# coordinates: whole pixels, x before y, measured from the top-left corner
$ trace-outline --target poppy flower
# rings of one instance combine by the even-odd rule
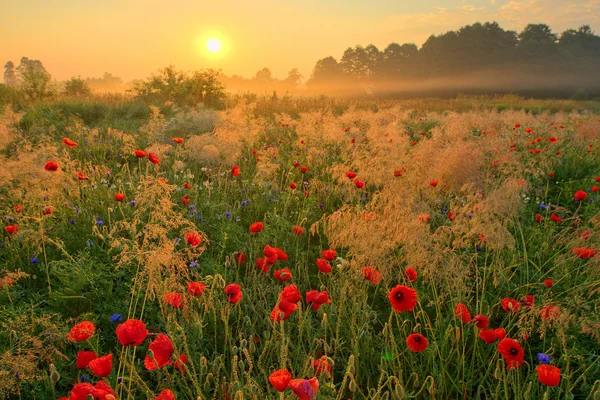
[[[264,224],[261,222],[254,222],[256,223],[251,224],[249,229],[252,234],[255,234],[263,230],[264,228]]]
[[[304,379],[294,379],[289,382],[289,386],[292,390],[299,400],[312,400],[316,399],[316,395],[318,391],[319,385],[318,379],[314,377],[308,380]]]
[[[83,173],[82,173],[79,172],[74,175],[78,178],[77,179],[81,181],[86,180],[88,179],[86,175]]]
[[[279,248],[275,248],[277,256],[277,260],[286,261],[288,260],[288,255],[283,250]]]
[[[546,305],[541,309],[539,314],[542,319],[545,320],[551,320],[559,317],[560,315],[560,311],[558,307],[553,305]]]
[[[543,282],[546,287],[549,288],[553,286],[553,280],[547,279],[549,280],[544,280]]]
[[[436,180],[431,180],[433,181],[429,181],[431,182],[429,183],[431,187],[436,187],[438,185],[438,181]]]
[[[159,334],[154,341],[152,341],[149,345],[147,350],[152,351],[152,357],[146,355],[144,362],[144,366],[149,370],[154,370],[163,366],[172,364],[171,356],[174,351],[174,346],[169,337],[164,334]]]
[[[398,285],[389,291],[388,298],[390,302],[392,307],[396,312],[409,311],[413,310],[417,302],[417,294],[415,290],[409,287],[402,285]]]
[[[287,286],[283,289],[281,293],[281,297],[286,299],[287,300],[292,303],[296,303],[300,301],[302,297],[300,292],[297,287],[293,284]]]
[[[288,319],[298,307],[295,303],[289,301],[285,298],[282,297],[279,302],[274,308],[271,313],[270,318],[273,321],[277,322]]]
[[[533,131],[533,129],[531,128],[527,128],[526,131],[528,133],[532,133]]]
[[[302,166],[300,167],[300,171],[303,175],[304,174],[308,171],[308,167],[306,166]]]
[[[327,274],[333,271],[332,270],[332,269],[325,259],[319,258],[316,261],[318,269],[322,272]]]
[[[413,333],[407,337],[406,341],[407,345],[411,351],[417,353],[422,352],[428,348],[428,339],[422,335],[418,333]]]
[[[74,148],[78,146],[79,145],[75,142],[65,137],[62,140],[63,143],[67,146],[71,148]]]
[[[559,139],[555,136],[548,138],[548,141],[551,143],[556,143],[558,140]]]
[[[494,329],[484,329],[479,332],[479,338],[483,340],[486,344],[490,344],[496,341],[498,338]]]
[[[184,140],[185,139],[181,138],[177,137],[179,138],[173,138],[173,142],[178,143],[176,144],[180,144],[184,142]]]
[[[174,308],[181,308],[183,304],[183,299],[181,294],[176,292],[173,292],[165,294],[164,299],[165,303],[169,305]]]
[[[242,300],[243,296],[241,290],[241,286],[237,284],[228,284],[224,289],[224,293],[225,293],[227,297],[227,301],[231,303],[231,304],[235,304]]]
[[[293,182],[291,182],[289,186],[292,190],[295,190],[297,188],[297,184]]]
[[[280,369],[270,374],[268,378],[270,384],[279,392],[284,392],[287,388],[291,380],[291,373],[285,369]]]
[[[239,176],[240,172],[241,171],[239,166],[237,165],[233,165],[231,171],[232,176],[236,177]]]
[[[287,281],[291,279],[292,278],[292,274],[290,270],[288,269],[283,269],[279,270],[276,270],[273,275],[275,278],[276,279],[280,281]]]
[[[496,328],[498,329],[494,329],[494,333],[495,333],[498,339],[502,339],[506,336],[506,332],[504,328]]]
[[[365,184],[362,180],[356,179],[354,182],[355,186],[359,189],[360,189],[364,188]]]
[[[125,198],[125,194],[121,193],[116,193],[114,197],[116,201],[120,202],[124,200]]]
[[[323,250],[322,253],[323,258],[329,261],[331,261],[335,258],[337,253],[336,250],[330,249],[326,250]]]
[[[582,190],[577,190],[574,195],[574,199],[577,201],[582,201],[586,199],[587,198],[587,194],[586,192]]]
[[[10,235],[13,235],[18,232],[19,228],[19,226],[17,225],[8,225],[10,226],[5,226],[5,228],[6,232]]]
[[[152,153],[149,153],[148,156],[150,162],[157,165],[160,164],[160,161],[156,155]]]
[[[380,272],[376,269],[370,266],[364,266],[362,270],[362,275],[364,279],[370,281],[372,284],[376,286],[382,280]]]
[[[190,247],[195,248],[201,243],[202,239],[200,235],[196,232],[189,232],[185,234],[185,239],[187,243]]]
[[[185,189],[190,189],[191,185],[190,186],[189,182],[187,182],[183,185]]]
[[[543,385],[553,387],[560,385],[561,376],[561,372],[558,367],[547,364],[542,364],[535,368],[537,373],[539,380]]]
[[[190,200],[188,195],[186,195],[181,198],[181,199],[182,204],[184,205],[188,205],[190,204]]]
[[[515,126],[515,128],[517,128],[521,127],[521,124],[520,123],[516,123]]]
[[[320,378],[321,374],[326,373],[325,375],[326,379],[330,379],[331,377],[332,366],[330,365],[326,356],[323,356],[313,362],[313,370],[315,371],[315,375]]]
[[[51,207],[45,207],[43,211],[43,215],[51,215],[53,212],[53,208]]]
[[[140,150],[135,150],[134,152],[135,156],[139,158],[143,158],[147,156],[147,155],[144,151]]]
[[[501,306],[505,312],[509,313],[513,313],[519,311],[520,307],[520,303],[517,300],[508,298],[505,298],[501,300]]]
[[[543,218],[542,215],[538,214],[536,214],[535,219],[537,223],[541,223]]]
[[[76,363],[76,367],[79,369],[86,369],[90,362],[91,361],[97,358],[97,356],[95,352],[91,351],[79,351],[77,354]]]
[[[295,234],[295,235],[300,236],[302,235],[304,231],[302,227],[300,226],[294,226],[291,231]]]
[[[78,342],[84,341],[92,337],[95,331],[95,326],[92,322],[88,321],[83,321],[73,326],[67,336],[68,340]]]
[[[401,177],[402,175],[402,170],[394,170],[393,172],[395,177]]]
[[[404,271],[404,273],[406,277],[410,282],[414,282],[417,279],[418,275],[417,271],[413,268],[411,267],[407,267]]]
[[[24,205],[22,204],[15,204],[13,208],[15,212],[20,213],[24,210]]]
[[[469,311],[466,306],[462,303],[458,303],[454,311],[455,315],[464,323],[467,323],[471,321],[471,315]]]
[[[357,176],[355,172],[351,171],[347,171],[345,174],[347,178],[352,180],[353,179]]]
[[[200,282],[189,282],[187,283],[187,287],[188,293],[189,293],[194,296],[198,296],[202,294],[206,288],[206,285]]]
[[[174,393],[170,390],[169,389],[165,389],[154,399],[157,400],[176,400]]]
[[[597,186],[593,186],[591,189],[591,190],[593,193],[597,193],[599,191],[599,187]]]
[[[525,295],[527,296],[523,296],[520,300],[522,305],[526,307],[530,307],[534,304],[535,300],[534,296],[532,295]]]
[[[563,219],[556,215],[557,214],[552,213],[551,216],[551,220],[556,223],[562,222]]]
[[[268,261],[268,258],[264,257],[266,258],[261,258],[256,260],[256,264],[257,268],[261,270],[264,274],[268,273],[269,269],[269,267],[273,264]]]
[[[300,165],[301,164],[297,161],[295,161],[294,160],[293,165],[294,168],[298,168]]]
[[[321,305],[331,303],[331,300],[329,299],[327,291],[320,292],[316,290],[312,290],[306,293],[306,302],[312,305],[312,307],[315,311],[319,309]]]
[[[87,400],[90,396],[95,399],[97,398],[97,392],[96,388],[92,385],[88,383],[77,383],[72,389],[70,393],[69,400]]]
[[[186,370],[185,364],[186,365],[188,361],[188,360],[187,356],[185,354],[181,354],[174,363],[173,365],[175,369],[181,372],[185,372]]]
[[[418,216],[418,220],[425,223],[429,222],[430,218],[430,215],[428,214],[419,214]]]
[[[572,252],[579,258],[582,259],[586,259],[590,258],[596,254],[596,251],[592,249],[586,248],[572,248]]]
[[[476,327],[481,330],[486,329],[489,323],[489,320],[487,316],[481,314],[477,314],[473,319],[473,321]]]
[[[49,161],[45,164],[44,168],[48,171],[53,172],[57,171],[59,167],[57,163],[53,161]]]
[[[145,324],[141,320],[133,319],[129,319],[118,326],[116,330],[116,334],[119,341],[123,346],[138,346],[144,341],[148,334]]]
[[[519,343],[512,339],[508,338],[504,338],[499,342],[498,346],[498,350],[506,362],[508,370],[509,369],[520,367],[524,362],[524,353],[523,349]]]
[[[92,374],[98,377],[105,377],[111,374],[112,368],[112,359],[114,355],[110,354],[105,356],[99,357],[90,361],[88,365]]]
[[[242,264],[246,259],[244,252],[236,252],[234,256],[238,264]]]
[[[454,212],[450,211],[448,211],[447,216],[450,221],[452,221],[456,218],[456,214]]]

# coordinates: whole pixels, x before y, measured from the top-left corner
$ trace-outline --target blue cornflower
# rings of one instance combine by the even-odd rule
[[[539,362],[543,364],[547,364],[550,363],[551,359],[550,356],[544,353],[537,353],[537,355]]]
[[[119,322],[123,320],[123,316],[122,318],[121,314],[115,313],[110,317],[110,321],[113,323]]]
[[[75,224],[76,221],[74,219],[70,219],[69,222],[71,224]]]
[[[318,208],[322,210],[324,208],[324,204],[322,203],[321,202],[318,206]]]
[[[95,244],[94,243],[92,240],[88,240],[87,243],[88,246],[91,247]]]
[[[90,381],[90,378],[85,375],[81,375],[80,377],[80,381],[82,382],[86,382]]]
[[[101,220],[97,220],[96,223],[96,225],[101,226],[105,223]]]
[[[231,213],[230,212],[226,212],[226,216],[227,218],[231,218]]]
[[[542,204],[541,202],[540,207],[542,210],[546,210],[547,208],[547,207],[543,202]]]
[[[197,261],[193,261],[189,264],[189,268],[194,268],[199,266],[199,263]]]
[[[130,205],[135,206],[137,204],[136,200],[131,200],[130,203]]]
[[[482,248],[479,246],[477,246],[476,249],[479,253],[480,252],[482,251]]]
[[[39,261],[38,260],[36,257],[32,257],[34,258],[31,258],[30,262],[33,264],[35,264]]]

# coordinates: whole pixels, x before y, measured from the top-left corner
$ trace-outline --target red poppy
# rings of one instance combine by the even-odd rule
[[[524,307],[530,307],[534,304],[535,300],[534,296],[532,295],[528,295],[524,296],[520,299],[521,303]]]
[[[74,148],[78,146],[79,145],[75,142],[65,137],[62,140],[63,143],[67,146],[71,148]]]
[[[535,219],[537,223],[541,223],[541,222],[543,218],[540,214],[536,214]]]
[[[296,395],[299,400],[314,400],[318,391],[319,385],[318,379],[314,377],[308,380],[304,379],[294,379],[289,382],[289,386]]]
[[[287,388],[291,380],[291,376],[290,372],[285,369],[280,369],[270,374],[268,378],[270,384],[279,392],[284,392]]]
[[[455,315],[464,323],[467,323],[471,321],[471,315],[469,311],[466,306],[462,303],[458,303],[454,311]]]
[[[277,260],[286,261],[288,260],[288,255],[283,250],[279,248],[275,248],[277,255]]]
[[[243,252],[236,252],[234,256],[238,264],[242,264],[246,259],[245,253]]]
[[[239,176],[240,172],[241,171],[239,166],[237,165],[233,165],[231,171],[232,176],[236,177]]]
[[[261,222],[256,222],[251,225],[250,226],[250,232],[253,234],[255,234],[263,230],[264,228],[264,224]]]
[[[395,177],[401,177],[403,172],[402,170],[394,170],[393,172]]]
[[[533,131],[533,129],[531,128],[527,128],[526,131],[528,133],[532,133]]]
[[[556,143],[558,140],[556,136],[554,136],[549,138],[548,137],[548,141],[551,143]]]
[[[19,226],[17,225],[8,225],[10,226],[5,226],[5,228],[6,232],[10,235],[13,235],[18,232],[19,228]]]
[[[57,171],[59,167],[57,163],[53,161],[49,161],[45,164],[44,168],[48,171],[53,172]]]
[[[276,279],[280,281],[287,281],[291,279],[292,278],[292,274],[290,270],[288,269],[283,269],[279,270],[276,270],[273,275],[275,278]]]
[[[148,156],[150,162],[157,165],[160,164],[160,161],[156,155],[152,153],[149,153]]]
[[[182,204],[187,205],[191,204],[190,203],[190,200],[188,195],[186,195],[181,198],[181,200]]]
[[[454,212],[450,211],[448,211],[447,216],[450,221],[452,221],[456,218],[456,214]]]
[[[544,320],[552,320],[559,317],[560,315],[560,311],[558,307],[553,305],[545,305],[540,311],[540,317]]]
[[[49,215],[53,213],[53,208],[51,207],[45,207],[43,211],[43,215]]]
[[[191,185],[190,186],[189,182],[187,182],[183,185],[185,189],[190,189]]]
[[[13,208],[15,212],[20,213],[24,210],[24,205],[22,204],[15,204]]]
[[[409,311],[413,310],[417,302],[417,294],[415,290],[409,287],[402,285],[398,285],[389,291],[388,298],[390,302],[392,307],[396,312]]]
[[[301,166],[300,168],[300,172],[303,174],[307,172],[308,171],[308,167],[304,166]]]
[[[92,374],[98,377],[105,377],[111,374],[112,368],[112,362],[113,354],[108,354],[110,355],[102,356],[90,361],[88,365]]]
[[[176,292],[173,292],[165,294],[164,299],[165,303],[169,305],[174,308],[181,308],[183,304],[183,298],[181,294]]]
[[[329,299],[327,291],[320,292],[316,290],[312,290],[306,293],[306,302],[312,305],[312,307],[315,311],[319,309],[321,305],[331,303],[331,300]]]
[[[413,268],[411,267],[407,267],[404,272],[404,273],[406,277],[410,282],[414,282],[417,279],[418,275],[417,271]]]
[[[186,365],[188,361],[188,360],[187,356],[185,354],[181,354],[174,363],[173,365],[175,369],[181,372],[185,372],[186,370],[185,364]]]
[[[513,313],[519,311],[520,307],[520,303],[517,300],[508,298],[505,298],[501,300],[501,306],[505,312],[510,313],[508,312]]]
[[[323,250],[322,253],[323,258],[329,261],[331,261],[335,258],[337,253],[336,250],[330,249],[326,250]]]
[[[352,171],[347,171],[345,174],[347,178],[352,180],[353,179],[356,177],[356,173]]]
[[[235,304],[242,300],[243,296],[241,290],[241,286],[237,284],[228,284],[224,289],[224,293],[225,293],[227,297],[227,301],[231,303],[231,304]]]
[[[170,390],[169,389],[165,389],[154,399],[157,400],[176,400],[174,393]]]
[[[116,330],[116,335],[120,342],[124,346],[138,346],[144,341],[148,334],[145,324],[141,320],[133,319],[129,319],[118,326]]]
[[[295,303],[291,302],[284,298],[281,298],[279,302],[273,309],[270,316],[270,320],[277,322],[288,319],[298,307]]]
[[[76,367],[79,369],[86,369],[90,362],[91,361],[97,358],[97,356],[95,352],[91,351],[79,351],[77,354],[76,363]]]
[[[297,184],[293,182],[291,182],[289,186],[292,190],[295,190],[297,188]]]
[[[148,350],[152,352],[152,356],[148,355],[145,357],[144,364],[147,370],[154,370],[163,366],[172,364],[171,356],[174,351],[174,346],[169,337],[164,334],[159,334],[154,341],[149,344]]]
[[[494,329],[484,329],[479,332],[479,338],[483,340],[486,344],[490,344],[494,342],[499,338],[496,334]]]
[[[301,164],[297,161],[295,161],[294,160],[293,165],[294,168],[298,168],[300,165]]]
[[[89,321],[83,321],[73,326],[67,336],[68,340],[78,342],[84,341],[92,337],[96,329],[93,323]]]
[[[428,347],[428,339],[422,335],[418,333],[413,333],[407,337],[406,341],[407,345],[411,351],[416,353],[425,351]]]
[[[360,189],[364,188],[365,184],[364,181],[357,179],[354,182],[355,186],[359,189]]]
[[[572,248],[572,251],[578,258],[583,259],[587,259],[593,257],[596,253],[596,251],[592,249],[586,248]]]
[[[558,367],[547,364],[540,364],[536,369],[537,374],[539,380],[543,385],[553,387],[560,385],[561,376],[561,372]]]
[[[586,192],[582,190],[577,190],[574,195],[574,199],[577,201],[582,201],[586,199],[587,198],[587,194]]]
[[[182,138],[173,138],[173,142],[178,143],[176,144],[180,144],[184,142],[184,139]]]
[[[382,280],[380,272],[376,269],[370,266],[367,266],[363,267],[362,272],[363,278],[369,281],[374,285],[376,286]]]
[[[486,329],[489,323],[489,320],[487,316],[481,314],[477,314],[473,319],[473,321],[476,327],[481,330]]]
[[[433,181],[429,181],[431,182],[429,183],[431,187],[436,187],[438,185],[438,181],[436,180],[431,180]]]
[[[147,155],[144,151],[140,150],[135,150],[134,155],[135,153],[135,156],[139,158],[143,158],[147,156]]]
[[[202,239],[200,235],[196,232],[189,232],[185,234],[185,239],[187,243],[190,247],[195,248],[201,243]]]
[[[428,214],[419,214],[418,216],[418,220],[425,223],[429,222],[430,218],[430,215]]]
[[[552,287],[553,285],[553,280],[548,279],[543,281],[545,286],[548,288]]]
[[[291,231],[295,234],[295,235],[300,236],[302,235],[304,231],[302,227],[300,226],[294,226]]]
[[[506,332],[504,328],[496,328],[498,329],[494,329],[494,333],[495,333],[498,339],[502,339],[506,336]]]
[[[329,364],[328,359],[325,355],[313,362],[313,369],[315,373],[316,376],[319,377],[324,373],[325,373],[325,378],[330,380],[331,376],[332,366]]]
[[[516,123],[515,126],[517,128],[518,128],[522,125],[520,123]]]
[[[120,193],[116,193],[114,197],[116,201],[120,202],[124,200],[125,198],[125,194]]]
[[[504,338],[499,342],[498,346],[498,350],[506,362],[508,370],[509,369],[520,367],[524,362],[524,353],[523,349],[519,343],[512,339],[508,338]]]
[[[269,269],[269,267],[273,264],[271,263],[270,263],[268,258],[264,257],[266,258],[261,258],[256,260],[256,264],[257,268],[261,270],[264,274],[268,273]]]
[[[596,182],[600,182],[600,176],[596,176],[595,179]]]
[[[189,282],[187,283],[187,287],[188,293],[189,293],[194,296],[198,296],[202,294],[206,288],[206,285],[200,282]]]
[[[562,222],[563,219],[553,213],[551,215],[551,219],[552,221],[557,223]]]
[[[86,180],[88,179],[86,175],[83,173],[82,173],[79,172],[74,175],[78,178],[77,179],[81,181]]]
[[[292,303],[296,303],[300,301],[302,297],[300,292],[297,287],[293,284],[287,286],[283,289],[281,293],[281,297],[286,299],[287,300]]]
[[[599,191],[599,187],[597,186],[593,186],[591,190],[592,190],[593,193],[597,193]]]
[[[317,262],[317,266],[319,270],[320,271],[327,274],[333,271],[332,270],[332,269],[325,259],[319,258],[315,261]]]
[[[105,400],[114,399],[116,394],[105,381],[100,381],[94,386],[88,383],[79,383],[74,386],[70,393],[68,400],[88,400],[90,395],[94,400]]]

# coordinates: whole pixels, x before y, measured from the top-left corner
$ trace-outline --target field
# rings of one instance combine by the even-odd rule
[[[170,103],[152,106],[120,96],[98,96],[85,100],[58,98],[4,109],[0,126],[0,209],[3,219],[0,261],[0,399],[319,399],[600,399],[600,162],[600,102],[529,100],[516,97],[460,97],[455,99],[385,100],[228,96],[221,111],[178,107]]]

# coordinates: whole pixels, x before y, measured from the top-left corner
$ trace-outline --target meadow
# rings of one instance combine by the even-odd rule
[[[0,399],[301,399],[600,399],[600,210],[598,201],[600,181],[600,105],[599,101],[531,100],[513,96],[460,97],[453,99],[347,99],[228,95],[220,110],[181,107],[170,102],[152,106],[126,97],[104,95],[86,99],[60,98],[4,107],[0,124],[0,209],[3,220],[0,263]]]

